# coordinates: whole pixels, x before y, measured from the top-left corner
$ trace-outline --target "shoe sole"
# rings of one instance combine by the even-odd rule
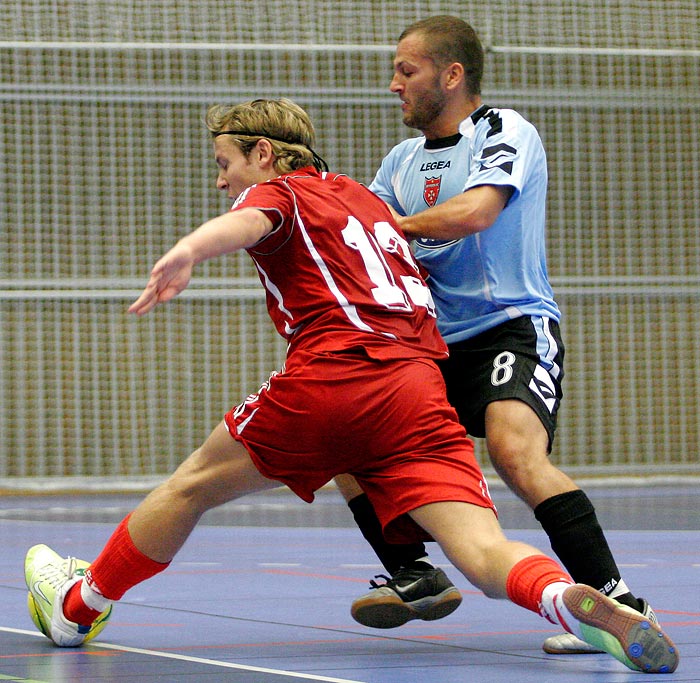
[[[625,655],[638,670],[647,673],[671,673],[677,669],[679,658],[677,648],[658,626],[639,613],[620,609],[618,604],[592,588],[578,584],[568,588],[563,595],[564,603],[574,617],[581,623],[611,634],[617,639]],[[592,643],[598,647],[600,643]]]
[[[45,621],[45,617],[39,608],[32,593],[30,591],[27,595],[27,605],[30,617],[37,629],[53,642],[49,629]],[[82,641],[73,647],[78,647],[81,645],[89,642],[95,638],[104,630],[111,615],[113,607],[111,606],[97,618]],[[67,647],[61,645],[58,647]]]
[[[42,614],[35,601],[34,597],[31,592],[28,592],[27,597],[27,607],[32,621],[39,631],[49,638],[51,638],[49,631],[46,625]]]
[[[382,629],[396,628],[412,620],[432,621],[446,617],[457,609],[463,600],[457,588],[451,587],[438,595],[409,603],[403,602],[398,595],[388,595],[377,598],[373,596],[369,597],[365,600],[359,598],[352,606],[351,613],[354,619],[359,623],[365,626]]]
[[[563,647],[555,647],[547,645],[545,641],[542,646],[542,650],[546,653],[552,655],[575,655],[598,654],[602,654],[605,652],[587,644],[587,648],[581,647],[573,647],[569,648]]]

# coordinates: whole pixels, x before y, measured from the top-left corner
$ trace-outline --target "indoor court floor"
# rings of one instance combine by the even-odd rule
[[[445,569],[464,594],[461,608],[440,622],[410,622],[399,629],[383,631],[366,628],[353,621],[348,610],[353,599],[367,590],[369,579],[383,571],[355,527],[338,493],[325,488],[310,507],[284,492],[247,497],[208,514],[166,572],[132,589],[116,607],[109,625],[96,641],[79,649],[58,649],[36,631],[27,613],[22,561],[28,547],[44,542],[62,554],[92,560],[118,522],[141,499],[141,495],[3,496],[0,500],[0,680],[30,683],[131,681],[285,683],[304,680],[343,683],[400,683],[529,682],[610,683],[649,680],[647,675],[633,672],[606,655],[550,656],[541,651],[542,639],[559,631],[538,616],[503,601],[489,600],[471,587],[448,563],[433,543],[430,547],[432,559]],[[676,673],[662,676],[662,681],[700,681],[700,483],[649,487],[588,487],[627,583],[635,593],[648,599],[680,651],[682,660]],[[492,491],[508,536],[532,543],[549,553],[548,542],[529,511],[504,488]]]

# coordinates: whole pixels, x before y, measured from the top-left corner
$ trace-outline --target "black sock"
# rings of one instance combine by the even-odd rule
[[[589,585],[607,595],[611,594],[621,579],[620,573],[596,515],[595,508],[583,490],[575,490],[554,496],[540,503],[534,510],[535,516],[549,537],[552,549],[559,558],[576,582]],[[615,596],[615,600],[639,610],[639,601],[630,593]]]
[[[392,576],[401,567],[409,567],[417,561],[427,555],[424,543],[400,544],[390,544],[385,541],[380,524],[374,509],[367,495],[361,494],[347,503],[360,530],[373,549],[382,564]]]

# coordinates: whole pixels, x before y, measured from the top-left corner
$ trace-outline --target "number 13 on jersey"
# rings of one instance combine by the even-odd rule
[[[375,285],[370,291],[377,302],[389,309],[410,311],[414,306],[425,307],[431,316],[436,317],[435,307],[430,291],[419,275],[419,271],[406,240],[387,222],[383,221],[374,224],[374,234],[367,232],[357,218],[349,215],[347,225],[342,231],[345,244],[359,252],[369,279]],[[399,275],[398,280],[387,262],[384,252],[397,255],[403,259],[415,271],[416,275]]]

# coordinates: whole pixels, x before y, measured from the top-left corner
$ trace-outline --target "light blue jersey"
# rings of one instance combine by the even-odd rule
[[[483,106],[462,122],[459,135],[435,141],[426,141],[425,137],[409,139],[394,147],[384,159],[370,189],[392,206],[402,215],[413,215],[473,187],[486,184],[512,187],[513,195],[493,225],[484,231],[458,240],[419,239],[413,243],[416,258],[429,274],[428,281],[437,309],[439,330],[448,344],[468,339],[508,320],[522,316],[543,316],[559,322],[560,315],[547,275],[545,251],[545,209],[547,182],[546,156],[536,129],[518,113],[509,109],[494,109]]]

